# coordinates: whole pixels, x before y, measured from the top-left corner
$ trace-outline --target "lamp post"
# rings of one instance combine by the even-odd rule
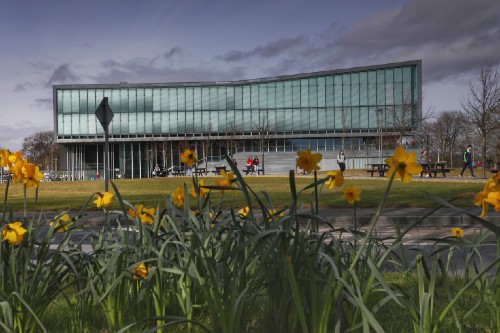
[[[383,111],[382,109],[378,109],[376,110],[377,114],[378,134],[379,134],[379,155],[380,163],[383,163],[382,150],[383,152],[383,138],[382,127],[383,115]]]

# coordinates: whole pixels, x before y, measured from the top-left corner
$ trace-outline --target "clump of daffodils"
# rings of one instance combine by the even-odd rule
[[[27,187],[38,187],[40,182],[43,178],[43,175],[40,171],[38,166],[32,163],[22,157],[22,152],[20,151],[12,153],[8,150],[2,149],[0,151],[0,167],[8,168],[9,172],[12,176],[12,182],[17,183],[23,183]]]

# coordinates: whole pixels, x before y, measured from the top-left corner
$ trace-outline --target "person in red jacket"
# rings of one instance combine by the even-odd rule
[[[246,172],[247,176],[250,172],[250,175],[253,171],[253,166],[254,168],[253,161],[253,160],[251,156],[249,156],[246,162],[246,168],[247,168]]]

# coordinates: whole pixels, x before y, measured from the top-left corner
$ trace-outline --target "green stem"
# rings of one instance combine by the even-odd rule
[[[7,180],[5,192],[4,199],[3,211],[2,216],[2,222],[5,222],[6,207],[7,203],[8,193],[10,182],[10,175]]]
[[[24,195],[24,222],[26,222],[27,218],[27,193],[26,195],[27,191],[26,184],[23,185]]]
[[[315,216],[318,216],[319,212],[318,211],[318,188],[316,182],[317,184],[317,172],[318,171],[314,170],[314,179],[315,187],[314,191],[315,197]],[[317,218],[314,219],[315,223],[315,231],[317,234],[319,230],[318,227],[318,222]]]

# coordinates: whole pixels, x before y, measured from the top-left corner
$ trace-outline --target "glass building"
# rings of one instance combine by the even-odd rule
[[[224,155],[259,151],[294,152],[311,147],[313,151],[329,151],[337,149],[373,150],[374,154],[380,149],[379,133],[383,133],[386,146],[416,130],[422,115],[421,88],[421,60],[404,62],[241,81],[143,84],[86,84],[53,86],[55,135],[61,147],[61,167],[77,179],[87,179],[107,166],[103,163],[104,131],[94,113],[105,96],[115,116],[109,127],[109,137],[111,158],[109,168],[114,171],[112,177],[119,174],[128,178],[149,177],[152,164],[159,163],[167,168],[179,165],[179,151],[188,147],[196,151],[200,159],[214,160]]]

